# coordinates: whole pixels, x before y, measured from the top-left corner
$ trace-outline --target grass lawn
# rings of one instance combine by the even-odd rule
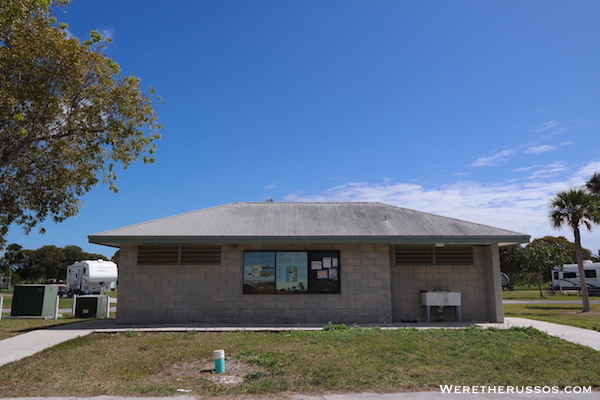
[[[506,290],[502,292],[502,296],[503,300],[521,300],[525,301],[530,300],[530,301],[541,300],[581,300],[581,296],[577,294],[565,295],[567,294],[548,294],[544,291],[544,297],[540,297],[540,294],[538,290],[522,290],[506,291]],[[595,299],[592,296],[591,299]]]
[[[587,313],[582,313],[582,304],[504,304],[504,315],[510,317],[520,317],[573,326],[600,331],[600,304],[591,304],[591,312]]]
[[[389,392],[420,390],[439,390],[439,385],[591,386],[600,387],[600,352],[554,338],[530,328],[516,328],[508,330],[473,328],[463,330],[446,329],[424,330],[409,329],[389,330],[358,328],[339,330],[308,332],[299,331],[272,333],[237,332],[221,333],[147,333],[95,334],[69,341],[25,359],[0,367],[0,391],[4,397],[121,395],[126,396],[163,396],[183,394],[176,389],[192,390],[188,394],[196,396],[218,396],[299,392],[308,394],[331,391],[348,392],[374,391]],[[217,375],[213,373],[212,351],[225,348],[228,373]],[[224,376],[228,383],[220,382]]]

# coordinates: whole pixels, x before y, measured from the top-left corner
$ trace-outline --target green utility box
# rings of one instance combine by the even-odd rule
[[[107,318],[108,314],[107,310],[109,306],[109,295],[86,295],[84,296],[77,296],[76,299],[74,316],[77,318]]]
[[[44,285],[24,284],[14,286],[13,298],[11,312],[11,316],[28,316],[51,317],[56,317],[57,313],[57,308],[59,285]]]

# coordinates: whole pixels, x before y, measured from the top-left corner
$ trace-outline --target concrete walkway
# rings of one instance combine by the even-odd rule
[[[94,330],[93,326],[102,320],[92,320],[83,322],[63,325],[33,331],[9,338],[0,341],[0,366],[29,356],[48,348],[69,340],[92,333]]]

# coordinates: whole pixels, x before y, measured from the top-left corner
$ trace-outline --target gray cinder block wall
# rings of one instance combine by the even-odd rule
[[[209,325],[231,325],[235,326],[266,325],[323,324],[331,323],[384,325],[393,322],[426,320],[420,298],[420,290],[434,290],[437,286],[441,289],[462,292],[463,321],[502,321],[501,290],[499,280],[498,246],[474,246],[474,265],[394,266],[390,246],[386,244],[241,245],[223,244],[221,265],[137,265],[137,245],[128,244],[121,246],[119,268],[119,302],[117,316],[117,323],[201,323]],[[242,294],[244,250],[283,251],[306,250],[340,250],[341,294]],[[446,307],[441,314],[432,309],[432,321],[454,321],[454,307]]]
[[[153,323],[196,322],[207,324],[254,325],[365,323],[382,324],[392,322],[391,310],[389,256],[389,246],[384,244],[246,245],[236,245],[224,244],[222,248],[222,265],[137,265],[135,244],[121,246],[119,269],[119,304],[117,318],[118,323]],[[303,250],[340,250],[341,294],[242,294],[244,250],[286,251]]]
[[[503,322],[503,316],[501,299],[500,272],[498,257],[498,245],[489,246],[474,246],[474,265],[392,265],[391,269],[392,285],[392,305],[394,322],[411,321],[421,322],[426,321],[425,311],[421,303],[421,290],[431,291],[438,290],[461,292],[463,321],[480,321]],[[445,307],[440,310],[436,307],[431,308],[431,321],[455,321],[455,307]]]

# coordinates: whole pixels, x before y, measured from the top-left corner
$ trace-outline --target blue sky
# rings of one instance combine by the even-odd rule
[[[600,166],[600,2],[594,0],[410,1],[360,0],[250,1],[244,0],[102,1],[75,0],[58,19],[69,24],[72,35],[85,39],[90,30],[99,30],[113,40],[106,53],[120,64],[124,74],[140,76],[144,87],[153,86],[166,103],[157,111],[164,128],[153,166],[139,162],[119,174],[117,195],[101,184],[86,196],[79,216],[60,224],[46,223],[47,234],[24,234],[14,227],[7,240],[33,249],[46,245],[78,245],[89,251],[112,255],[114,249],[87,244],[87,235],[157,218],[238,201],[376,201],[505,228],[539,237],[548,235],[572,237],[571,231],[552,229],[547,217],[549,201],[557,192],[583,184]],[[600,227],[583,235],[584,245],[596,253],[600,245]]]

